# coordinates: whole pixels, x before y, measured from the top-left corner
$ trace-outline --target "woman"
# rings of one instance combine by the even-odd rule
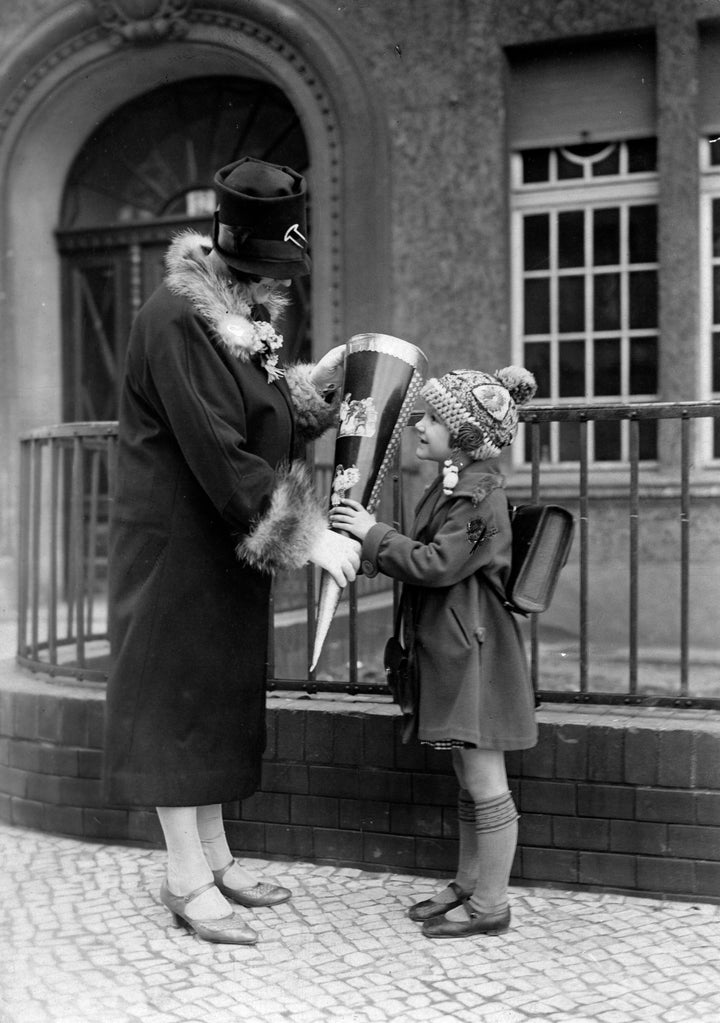
[[[226,899],[243,906],[273,905],[290,898],[289,890],[258,882],[232,858],[225,835],[220,805],[247,797],[258,788],[265,740],[265,689],[271,572],[313,563],[331,572],[341,586],[352,580],[359,566],[356,541],[331,533],[300,456],[304,443],[334,424],[338,402],[332,396],[342,377],[344,348],[335,348],[315,365],[278,366],[282,340],[273,327],[284,307],[289,279],[308,271],[304,178],[289,169],[247,157],[219,170],[214,180],[219,194],[212,241],[189,231],[175,239],[167,253],[165,280],[138,313],[131,333],[120,407],[118,463],[110,542],[111,639],[113,666],[108,686],[104,781],[108,801],[119,806],[156,806],[168,850],[167,877],[159,896],[178,922],[208,941],[252,945],[258,937]]]

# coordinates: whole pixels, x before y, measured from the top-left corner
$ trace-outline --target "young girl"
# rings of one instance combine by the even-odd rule
[[[461,369],[428,381],[421,392],[427,407],[417,426],[417,458],[437,461],[440,471],[418,502],[411,536],[405,536],[367,512],[358,502],[348,499],[331,513],[331,524],[362,541],[361,560],[366,574],[369,566],[404,583],[401,600],[404,642],[419,695],[415,716],[419,741],[439,749],[450,749],[458,782],[459,861],[455,879],[436,895],[409,908],[410,919],[423,922],[422,933],[433,939],[505,932],[510,924],[507,885],[517,843],[517,813],[508,785],[503,751],[533,747],[537,740],[534,699],[518,624],[500,599],[510,569],[512,535],[504,484],[495,459],[517,434],[517,406],[531,399],[537,388],[532,374],[520,367],[507,367],[494,375]]]

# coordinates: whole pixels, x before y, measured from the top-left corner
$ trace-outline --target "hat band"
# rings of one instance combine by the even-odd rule
[[[300,243],[299,238],[305,244],[305,239],[295,224],[286,232],[288,236],[287,240],[262,239],[253,237],[248,229],[240,227],[233,227],[220,223],[216,215],[213,227],[213,242],[220,251],[238,257],[264,259],[282,261],[301,261],[306,246]],[[297,242],[290,238],[298,238]]]

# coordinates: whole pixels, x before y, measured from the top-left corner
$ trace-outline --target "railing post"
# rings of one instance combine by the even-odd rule
[[[588,691],[588,678],[589,656],[588,638],[589,562],[589,435],[587,418],[585,414],[579,416],[580,432],[579,505],[580,561],[579,654],[579,692],[585,695]]]
[[[681,561],[680,596],[680,694],[684,697],[688,696],[689,676],[689,599],[690,573],[689,550],[690,518],[689,471],[690,463],[690,422],[686,412],[682,413],[681,425],[681,495],[680,534]]]
[[[638,595],[639,547],[639,435],[640,423],[631,411],[629,424],[630,436],[630,485],[629,508],[629,544],[630,568],[629,591],[629,693],[634,697],[637,693],[638,657],[638,627],[639,605]]]

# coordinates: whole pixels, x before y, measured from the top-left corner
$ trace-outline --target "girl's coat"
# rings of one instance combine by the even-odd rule
[[[382,572],[405,583],[402,596],[404,640],[419,688],[418,737],[424,741],[462,740],[480,748],[503,750],[530,748],[537,742],[534,700],[521,636],[515,619],[487,583],[487,577],[502,591],[510,569],[512,536],[503,479],[493,463],[472,463],[464,469],[452,496],[443,495],[440,475],[427,489],[417,506],[412,536],[402,535],[383,522],[373,526],[365,539],[362,552],[364,573]]]

